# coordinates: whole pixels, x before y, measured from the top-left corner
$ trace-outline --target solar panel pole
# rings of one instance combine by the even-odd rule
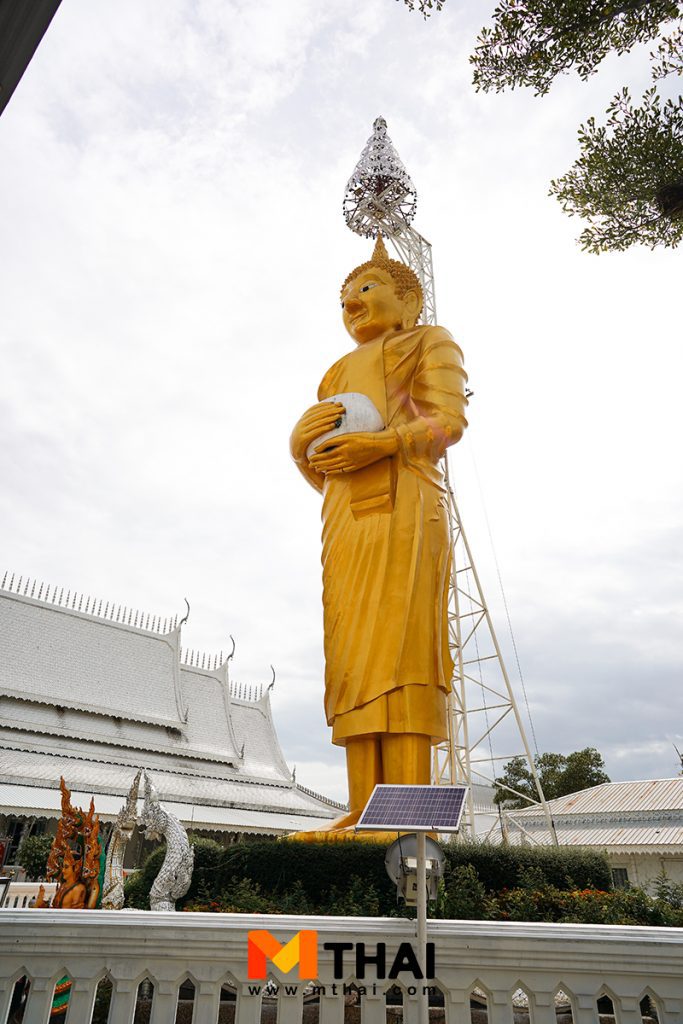
[[[557,846],[557,837],[536,769],[523,724],[475,568],[450,480],[448,458],[444,457],[443,468],[448,500],[451,543],[451,574],[448,615],[450,644],[454,662],[454,671],[448,705],[448,739],[434,748],[432,779],[437,784],[467,784],[468,791],[461,835],[477,835],[472,784],[474,774],[492,786],[493,782],[474,768],[474,764],[489,760],[495,775],[495,760],[509,760],[514,754],[501,758],[473,758],[473,752],[488,738],[495,727],[512,711],[553,842]],[[437,324],[432,245],[410,225],[416,210],[417,192],[387,133],[386,121],[380,116],[373,124],[373,132],[346,187],[343,211],[348,228],[361,236],[374,238],[379,231],[390,243],[401,260],[413,269],[421,283],[424,300],[421,323]],[[468,707],[468,684],[476,683],[469,665],[497,659],[505,688],[504,694],[482,684],[483,707]],[[479,626],[485,621],[496,653],[484,657],[464,658],[464,652]],[[489,689],[499,702],[491,710],[503,710],[490,728],[484,689]],[[486,729],[475,741],[470,734],[472,719],[483,710],[486,717]],[[474,576],[476,595],[466,594],[459,579],[469,572]],[[478,620],[465,635],[463,629],[464,617],[473,615]],[[461,597],[474,604],[475,612],[461,610]],[[467,556],[462,560],[463,547]]]
[[[422,983],[418,991],[418,1010],[419,1024],[429,1024],[429,1013],[427,983],[427,884],[426,861],[426,834],[423,830],[416,833],[417,841],[417,940],[419,962],[423,974]]]

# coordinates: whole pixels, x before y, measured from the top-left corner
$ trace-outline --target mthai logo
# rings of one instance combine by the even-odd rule
[[[348,966],[345,962],[344,952],[353,952],[356,977],[363,980],[366,976],[366,968],[370,967],[378,979],[396,979],[402,973],[409,973],[416,979],[433,979],[435,975],[435,948],[433,943],[426,943],[426,962],[423,970],[411,943],[401,942],[392,961],[387,960],[385,943],[379,942],[372,952],[363,942],[325,942],[322,948],[333,954],[333,974],[335,979],[345,978]],[[318,975],[317,931],[302,930],[283,946],[267,929],[248,932],[248,980],[266,980],[268,958],[281,973],[288,973],[298,962],[299,966],[298,976],[302,980],[315,980]]]
[[[248,933],[248,979],[265,979],[267,975],[267,959],[271,960],[275,967],[283,973],[288,973],[298,962],[299,968],[298,975],[301,980],[316,980],[318,969],[317,930],[301,930],[290,941],[283,945],[268,930],[255,930]]]

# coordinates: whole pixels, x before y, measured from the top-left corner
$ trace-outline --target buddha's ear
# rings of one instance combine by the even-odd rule
[[[420,306],[420,299],[418,293],[415,289],[410,289],[404,293],[402,298],[403,306],[403,316],[402,320],[404,329],[415,326],[419,314]]]

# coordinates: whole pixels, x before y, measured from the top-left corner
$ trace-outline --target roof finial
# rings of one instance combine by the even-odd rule
[[[189,618],[190,610],[190,606],[189,602],[186,597],[184,599],[187,609],[185,616],[181,620],[179,624],[181,628],[185,624],[186,624]]]
[[[388,134],[386,120],[380,116],[374,121],[372,133],[347,184],[343,205],[343,211],[347,226],[357,234],[367,237],[375,237],[379,221],[404,226],[410,225],[415,215],[417,197],[415,188]]]
[[[270,667],[272,674],[272,680],[268,687],[266,692],[269,693],[274,688],[276,677],[275,670],[271,663]]]

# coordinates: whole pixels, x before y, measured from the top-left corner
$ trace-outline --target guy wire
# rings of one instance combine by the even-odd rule
[[[535,753],[539,756],[539,750],[524,679],[513,629],[508,605],[489,518],[471,436],[467,436],[470,454],[481,502],[497,575],[513,649],[518,673],[521,684],[526,709],[531,731]]]

